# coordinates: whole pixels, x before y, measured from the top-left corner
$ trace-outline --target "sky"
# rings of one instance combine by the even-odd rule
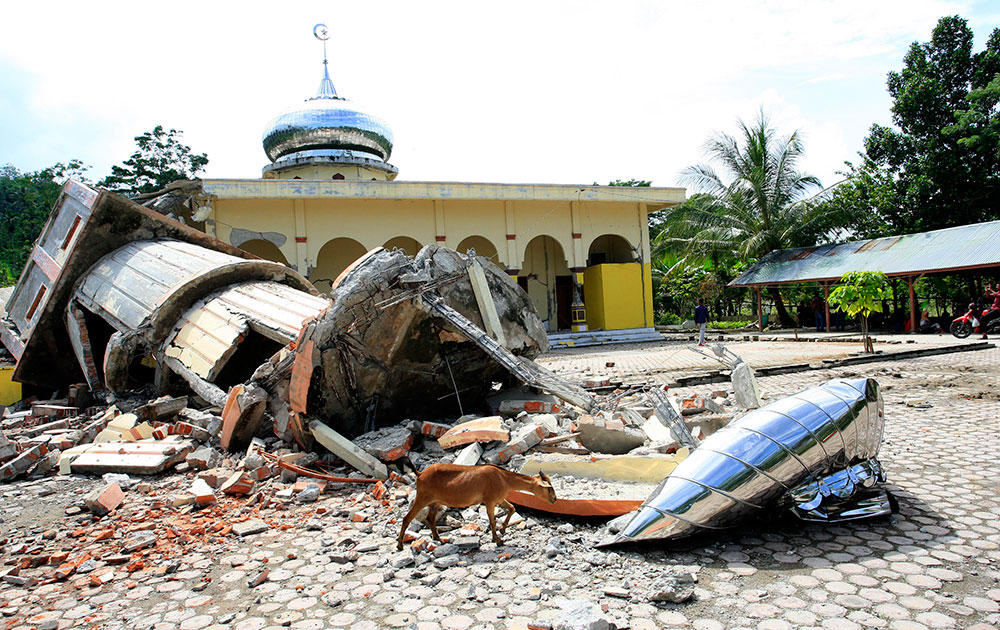
[[[76,158],[91,166],[88,176],[98,180],[135,151],[134,137],[159,125],[184,131],[183,141],[211,160],[203,176],[213,178],[258,178],[268,162],[260,143],[269,120],[314,93],[322,75],[322,44],[311,35],[316,22],[329,26],[330,73],[338,92],[388,122],[396,139],[390,160],[403,180],[581,184],[635,178],[661,186],[681,186],[683,168],[705,161],[704,142],[719,132],[735,133],[738,120],[752,121],[763,107],[780,135],[799,130],[806,148],[802,169],[833,185],[845,160],[854,160],[870,125],[891,123],[885,73],[898,69],[911,42],[928,40],[939,17],[958,14],[970,20],[978,51],[1000,20],[1000,2],[931,0],[667,2],[616,1],[396,2],[178,2],[22,2],[5,7],[0,29],[0,162],[27,172]]]

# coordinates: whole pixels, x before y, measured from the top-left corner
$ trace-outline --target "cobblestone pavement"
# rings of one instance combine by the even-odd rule
[[[374,523],[366,509],[350,513],[344,508],[361,490],[348,489],[313,504],[284,510],[284,525],[243,539],[228,537],[188,551],[171,568],[154,567],[129,574],[122,569],[101,587],[79,578],[28,589],[0,582],[0,627],[45,629],[75,627],[197,630],[201,628],[410,628],[447,630],[542,627],[558,615],[560,598],[587,599],[607,607],[607,616],[620,627],[777,630],[788,628],[858,629],[995,628],[1000,622],[1000,501],[998,497],[1000,393],[997,389],[1000,349],[762,378],[762,386],[776,398],[834,376],[871,375],[881,380],[886,402],[887,428],[881,456],[901,508],[891,519],[827,527],[780,517],[717,536],[675,543],[634,545],[611,551],[595,551],[591,544],[602,537],[600,523],[530,514],[508,533],[504,546],[486,543],[465,553],[447,544],[430,553],[394,552],[395,523]],[[0,538],[40,545],[51,522],[74,520],[63,513],[74,493],[90,485],[83,479],[55,478],[2,486]],[[679,565],[700,567],[694,599],[684,604],[654,605],[646,597],[647,586],[661,573]],[[904,405],[904,399],[926,397],[929,408]],[[395,512],[400,516],[407,501],[399,498]],[[311,518],[298,518],[295,511],[308,510]],[[687,390],[706,393],[716,385]]]

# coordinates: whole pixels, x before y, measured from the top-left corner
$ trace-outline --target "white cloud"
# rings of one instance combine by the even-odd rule
[[[257,177],[266,160],[260,145],[261,132],[270,118],[314,91],[320,77],[320,45],[310,36],[313,23],[325,21],[331,30],[330,70],[340,94],[369,105],[392,125],[397,141],[392,160],[404,179],[589,182],[635,177],[673,186],[682,167],[702,160],[701,145],[714,131],[731,130],[737,117],[752,118],[763,104],[781,127],[801,127],[807,138],[808,165],[826,181],[857,150],[867,125],[887,118],[883,74],[898,67],[910,41],[927,39],[939,16],[957,13],[972,17],[968,3],[927,0],[904,2],[823,2],[614,3],[594,2],[385,2],[376,9],[365,3],[302,2],[285,9],[270,3],[149,3],[55,4],[42,11],[25,2],[5,8],[6,36],[0,39],[0,62],[20,68],[31,80],[17,95],[30,132],[0,145],[0,160],[29,169],[77,156],[94,165],[97,176],[132,153],[132,137],[159,124],[184,130],[189,145],[210,155],[210,177]]]

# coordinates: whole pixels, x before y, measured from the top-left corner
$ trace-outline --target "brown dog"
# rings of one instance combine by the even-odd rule
[[[520,490],[530,492],[551,503],[555,503],[556,495],[549,478],[541,472],[535,477],[508,471],[491,465],[475,466],[465,466],[450,464],[433,464],[418,474],[416,495],[410,509],[403,520],[398,539],[397,549],[402,549],[405,531],[414,518],[424,507],[428,507],[427,520],[433,537],[436,541],[441,542],[436,526],[437,509],[441,506],[460,508],[481,504],[486,506],[493,540],[498,544],[503,544],[496,530],[495,508],[498,504],[508,512],[500,532],[504,532],[516,509],[506,498],[509,492]]]

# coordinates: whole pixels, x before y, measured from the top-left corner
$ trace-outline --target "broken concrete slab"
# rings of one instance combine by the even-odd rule
[[[236,385],[229,392],[222,414],[222,424],[220,444],[224,450],[244,450],[254,436],[258,432],[266,410],[267,392],[259,387],[252,386]]]
[[[6,462],[8,460],[13,458],[17,452],[16,448],[6,437],[3,432],[0,432],[0,463]]]
[[[218,489],[226,495],[235,496],[240,496],[248,494],[252,492],[255,486],[255,482],[253,477],[249,473],[241,471],[235,471]]]
[[[387,479],[388,471],[382,463],[325,424],[317,420],[313,420],[308,426],[312,434],[319,443],[332,453],[363,474],[380,479]]]
[[[578,440],[586,448],[594,452],[610,454],[624,454],[642,445],[645,441],[645,435],[642,430],[631,427],[627,427],[619,420],[610,420],[585,414],[577,418],[577,427],[580,434]]]
[[[670,456],[652,457],[613,456],[595,457],[593,461],[589,459],[553,459],[529,458],[519,471],[523,474],[534,475],[541,471],[549,475],[569,475],[575,477],[602,479],[617,481],[629,481],[657,483],[676,468],[690,453],[690,449],[682,448],[675,454]]]
[[[548,430],[540,424],[531,424],[517,430],[506,445],[497,452],[497,458],[501,463],[505,463],[509,461],[516,455],[523,454],[539,443],[548,434]]]
[[[39,460],[42,457],[48,453],[48,447],[44,444],[38,444],[29,448],[0,467],[0,481],[8,481],[27,473]]]
[[[244,537],[267,531],[268,526],[262,519],[252,519],[247,521],[239,522],[233,524],[233,532],[240,537]]]
[[[353,440],[354,444],[381,460],[385,462],[397,461],[402,458],[408,453],[414,442],[414,435],[407,427],[400,425],[387,427],[358,436]]]
[[[499,416],[491,416],[468,421],[453,427],[438,439],[438,443],[445,449],[453,448],[476,442],[506,441],[510,439],[510,433],[503,425],[503,419]]]
[[[183,440],[174,442],[101,443],[92,445],[84,452],[78,455],[70,464],[70,468],[73,473],[91,473],[102,474],[108,472],[119,472],[128,474],[147,475],[159,473],[184,459],[194,446],[190,441]]]
[[[175,416],[188,405],[188,400],[187,396],[179,397],[163,396],[138,407],[133,412],[139,420],[154,421],[161,421]]]

